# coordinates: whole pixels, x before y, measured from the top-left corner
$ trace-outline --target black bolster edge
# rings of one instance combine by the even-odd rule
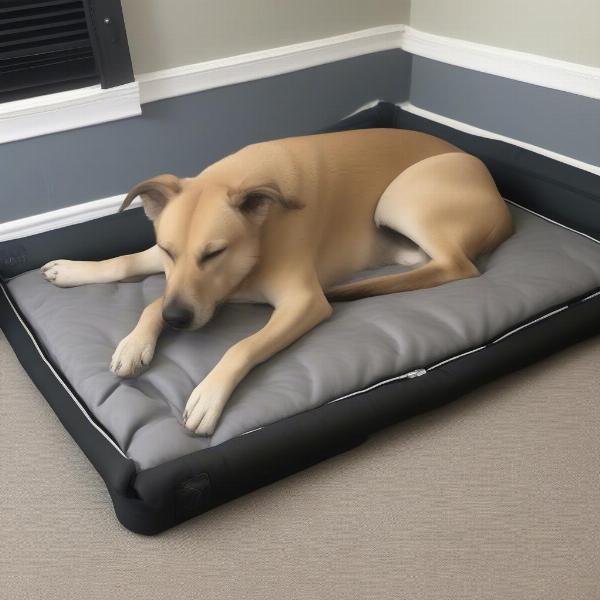
[[[155,244],[153,228],[140,207],[120,213],[109,215],[89,221],[29,236],[23,239],[16,239],[0,243],[0,276],[7,279],[36,268],[53,259],[92,260],[101,260],[125,254],[141,251]]]
[[[169,503],[181,502],[182,490],[177,487],[201,476],[207,478],[207,485],[204,491],[203,511],[213,507],[326,459],[358,445],[366,439],[363,431],[349,431],[345,427],[341,416],[335,429],[330,428],[331,423],[327,421],[320,422],[319,416],[314,417],[308,411],[273,423],[258,431],[239,436],[216,446],[192,453],[143,471],[139,472],[134,484],[137,493],[148,505],[160,509]]]

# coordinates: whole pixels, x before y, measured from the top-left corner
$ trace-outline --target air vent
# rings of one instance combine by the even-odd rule
[[[48,0],[44,1],[0,0],[0,102],[94,84],[100,80],[90,39],[83,0]]]

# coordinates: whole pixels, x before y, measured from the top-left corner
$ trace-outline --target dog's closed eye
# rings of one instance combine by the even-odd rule
[[[207,262],[215,258],[226,250],[226,247],[222,247],[217,249],[205,251],[201,256],[199,262],[202,264]]]

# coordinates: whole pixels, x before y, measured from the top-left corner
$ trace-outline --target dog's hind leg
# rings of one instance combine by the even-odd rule
[[[443,261],[432,259],[427,263],[412,270],[401,273],[381,276],[334,287],[326,292],[326,297],[331,301],[345,301],[374,296],[434,287],[449,282],[479,275],[478,271],[471,261],[462,256],[462,260]]]
[[[93,283],[106,283],[124,280],[132,277],[145,276],[163,271],[163,263],[160,249],[156,245],[144,251],[101,261],[74,261],[61,259],[48,262],[40,269],[46,280],[60,287],[71,287]]]
[[[390,184],[382,196],[375,212],[375,221],[404,235],[417,244],[430,258],[429,262],[410,271],[363,280],[333,287],[326,292],[329,300],[350,300],[371,296],[434,287],[448,282],[476,276],[480,273],[472,261],[480,254],[494,249],[512,233],[510,213],[498,192],[491,176],[481,161],[469,155],[461,153],[449,153],[425,159],[405,170]]]

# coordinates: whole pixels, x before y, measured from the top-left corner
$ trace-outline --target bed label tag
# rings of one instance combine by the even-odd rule
[[[22,271],[28,260],[27,252],[24,246],[20,244],[14,244],[16,245],[11,245],[7,248],[0,249],[0,270],[10,276],[14,275],[18,271]]]

